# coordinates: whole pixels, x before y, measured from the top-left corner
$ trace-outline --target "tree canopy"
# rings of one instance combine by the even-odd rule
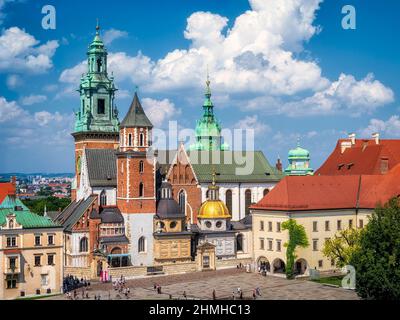
[[[400,300],[400,213],[399,198],[394,198],[388,202],[385,206],[376,208],[369,222],[361,234],[359,247],[350,258],[350,264],[354,266],[356,271],[356,291],[361,297],[366,299],[393,300]]]
[[[65,209],[70,203],[71,199],[67,198],[61,199],[54,197],[46,197],[48,198],[34,199],[29,199],[23,200],[24,204],[34,213],[41,215],[43,215],[45,206],[47,211],[57,211]]]
[[[360,234],[360,229],[349,228],[338,233],[332,238],[326,240],[322,251],[324,255],[334,261],[335,261],[336,267],[341,268],[349,264],[350,259],[352,255],[359,246]]]

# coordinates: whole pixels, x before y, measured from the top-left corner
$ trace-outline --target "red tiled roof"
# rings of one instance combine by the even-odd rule
[[[400,176],[400,165],[398,165],[386,175],[353,175],[331,176],[290,176],[286,177],[267,195],[259,202],[251,207],[254,209],[261,209],[275,211],[299,211],[314,210],[347,209],[364,208],[371,209],[375,208],[378,203],[385,203],[392,197],[400,195],[400,184],[398,183]]]
[[[338,141],[337,145],[332,153],[321,167],[316,171],[315,175],[353,175],[368,174],[372,175],[386,173],[381,171],[381,163],[382,159],[388,159],[388,169],[390,170],[400,163],[400,140],[380,140],[378,145],[374,140],[355,140],[355,144],[348,148],[342,153],[341,148],[342,142],[350,142],[350,139],[343,139]]]
[[[15,185],[12,183],[0,183],[0,204],[2,203],[5,198],[9,195],[15,195],[16,191],[15,189]]]

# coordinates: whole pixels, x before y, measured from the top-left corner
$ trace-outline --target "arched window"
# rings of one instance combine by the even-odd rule
[[[232,192],[231,190],[227,190],[225,196],[225,203],[230,213],[232,214]]]
[[[145,184],[141,183],[139,185],[139,197],[144,197],[144,185]]]
[[[146,239],[145,237],[141,237],[140,239],[139,237],[138,244],[138,251],[139,253],[143,253],[146,252]]]
[[[15,220],[11,219],[9,221],[9,229],[13,229],[14,227],[14,221]]]
[[[82,252],[88,252],[88,239],[85,237],[80,240],[80,244],[79,251]]]
[[[144,173],[144,162],[142,161],[140,161],[139,166],[139,173]]]
[[[263,194],[264,197],[269,193],[269,189],[264,189]]]
[[[181,210],[181,212],[185,214],[186,216],[186,194],[184,190],[180,191],[178,198],[179,206]]]
[[[242,234],[238,234],[236,238],[236,247],[237,251],[243,251],[243,236]]]
[[[142,132],[139,137],[139,146],[143,147],[144,145],[144,135]]]
[[[250,191],[249,189],[245,191],[245,214],[246,216],[250,214],[250,210],[252,194],[251,189]]]
[[[132,146],[132,134],[129,134],[128,137],[128,146]]]
[[[106,192],[107,191],[103,190],[100,195],[100,206],[106,206],[107,204],[107,197]]]
[[[207,190],[206,193],[206,200],[209,200],[210,196],[210,192],[209,191],[211,190]]]

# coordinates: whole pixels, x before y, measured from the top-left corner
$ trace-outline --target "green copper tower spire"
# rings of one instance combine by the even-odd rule
[[[95,38],[89,46],[87,54],[88,58],[87,63],[87,73],[82,76],[79,89],[81,104],[79,111],[75,112],[76,117],[75,124],[75,132],[119,132],[118,110],[114,104],[115,92],[118,90],[115,88],[113,76],[109,77],[107,70],[107,57],[108,53],[100,36],[100,27],[97,22]]]
[[[207,75],[205,98],[203,106],[203,115],[201,119],[197,121],[195,131],[196,139],[196,143],[190,146],[189,149],[192,150],[204,151],[225,150],[229,149],[229,146],[225,144],[222,144],[221,131],[221,127],[220,123],[216,118],[214,114],[214,107],[210,97],[212,96],[211,92],[209,76]]]
[[[289,167],[285,171],[285,175],[294,176],[313,175],[313,170],[310,166],[310,154],[308,150],[301,148],[300,142],[300,138],[298,138],[297,143],[297,147],[289,151],[288,156]]]

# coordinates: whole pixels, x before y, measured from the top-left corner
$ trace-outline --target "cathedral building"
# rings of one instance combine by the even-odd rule
[[[231,151],[227,144],[221,144],[221,125],[216,119],[214,113],[214,106],[211,100],[210,82],[208,79],[206,85],[205,102],[203,108],[203,116],[196,124],[196,144],[189,146],[188,151],[182,143],[177,152],[169,151],[162,163],[160,158],[158,162],[164,167],[163,176],[172,184],[174,197],[191,223],[197,223],[197,215],[202,203],[208,199],[209,194],[208,187],[212,180],[212,173],[215,169],[219,185],[219,198],[225,203],[232,215],[232,221],[240,221],[250,214],[249,207],[263,198],[283,177],[282,171],[270,165],[262,151]]]
[[[150,268],[164,264],[193,262],[200,247],[202,256],[207,256],[215,248],[214,253],[217,259],[251,258],[252,246],[250,206],[264,197],[279,181],[283,175],[281,171],[271,166],[261,151],[230,151],[229,146],[222,141],[220,124],[215,117],[209,79],[207,83],[203,115],[196,125],[196,143],[187,150],[183,144],[176,150],[169,150],[167,159],[162,157],[163,151],[154,151],[152,147],[152,125],[135,93],[128,112],[120,124],[114,100],[116,90],[113,79],[107,73],[107,51],[100,37],[100,28],[96,27],[96,37],[89,47],[87,73],[82,76],[80,87],[80,109],[76,113],[75,129],[73,135],[75,140],[76,176],[73,188],[73,202],[54,219],[64,227],[65,266],[73,268],[90,268],[98,276],[105,267],[144,266]]]

